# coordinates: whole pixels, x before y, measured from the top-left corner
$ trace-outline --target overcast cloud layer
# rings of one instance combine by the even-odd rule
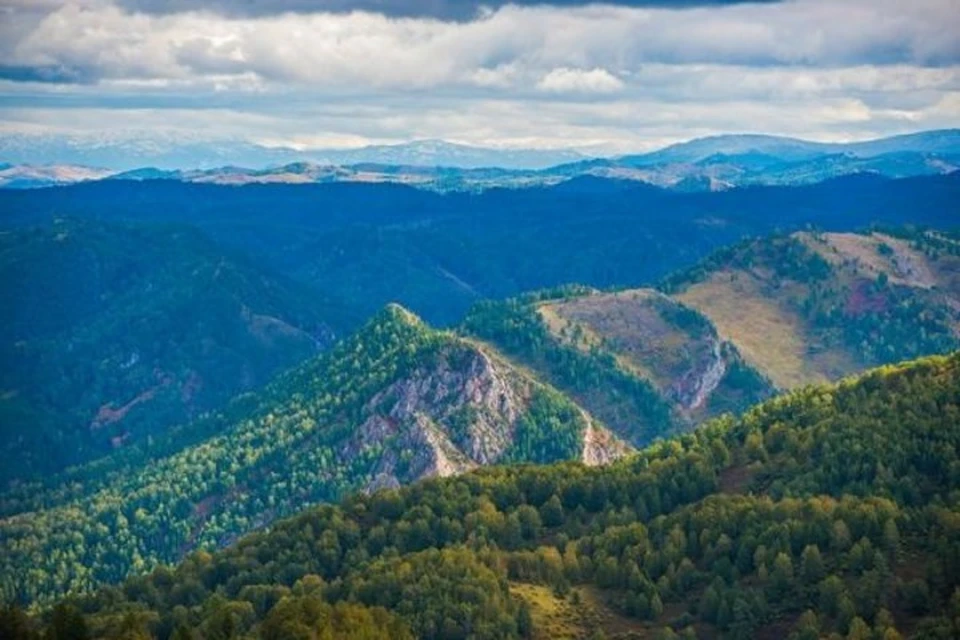
[[[66,133],[115,137],[143,135],[227,137],[302,147],[343,146],[431,137],[494,146],[580,147],[608,152],[641,150],[697,135],[749,131],[841,140],[960,125],[960,0],[798,0],[762,3],[625,1],[617,4],[479,4],[462,0],[171,0],[0,0],[0,133]]]

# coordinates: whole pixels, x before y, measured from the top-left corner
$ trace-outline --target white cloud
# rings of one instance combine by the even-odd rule
[[[807,0],[676,10],[589,5],[575,8],[505,6],[469,22],[390,18],[372,13],[321,13],[226,17],[211,12],[131,13],[105,0],[0,0],[0,74],[12,78],[81,78],[87,85],[10,82],[1,85],[0,128],[166,127],[272,140],[391,140],[424,137],[488,144],[587,145],[639,148],[648,144],[709,133],[750,130],[816,137],[860,137],[911,128],[960,125],[960,13],[956,0]]]
[[[597,68],[586,70],[563,67],[551,70],[536,85],[539,90],[547,92],[566,93],[564,92],[607,94],[616,92],[624,88],[624,83],[605,69]]]
[[[394,19],[371,13],[283,15],[236,19],[196,12],[160,16],[128,13],[103,0],[96,5],[89,0],[85,4],[68,3],[47,14],[35,27],[5,40],[7,65],[57,65],[88,70],[91,76],[107,78],[179,77],[253,73],[270,82],[424,88],[469,81],[474,74],[512,67],[540,75],[562,68],[579,69],[635,70],[645,64],[703,64],[835,66],[897,62],[917,66],[960,62],[960,13],[955,0],[916,0],[908,8],[892,0],[796,0],[792,2],[684,10],[636,9],[600,5],[574,8],[508,6],[466,24],[424,19]]]

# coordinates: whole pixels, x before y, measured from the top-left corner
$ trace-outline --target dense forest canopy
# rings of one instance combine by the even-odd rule
[[[0,234],[0,280],[6,302],[0,312],[0,452],[6,462],[0,470],[0,485],[33,475],[50,474],[159,435],[174,425],[190,421],[222,405],[235,395],[258,388],[279,373],[318,353],[355,322],[339,302],[218,246],[194,227],[183,225],[142,225],[72,220]]]
[[[779,634],[795,637],[956,638],[960,608],[960,353],[879,369],[832,387],[814,386],[763,403],[738,420],[723,418],[609,466],[591,468],[575,463],[499,467],[348,498],[338,505],[315,508],[213,554],[198,551],[176,568],[162,568],[86,597],[71,598],[31,619],[14,607],[2,616],[3,630],[12,637],[151,637],[354,637],[506,638],[545,637],[549,628],[572,633],[591,620],[557,614],[574,608],[599,615],[590,631],[595,638],[616,635],[748,638]]]
[[[260,392],[239,397],[221,411],[150,442],[67,472],[62,478],[18,485],[0,496],[0,534],[4,540],[0,563],[0,594],[25,602],[44,602],[70,591],[86,591],[178,560],[194,549],[216,549],[307,505],[338,500],[350,492],[409,482],[425,475],[446,475],[497,462],[539,462],[621,455],[627,450],[567,397],[515,369],[486,347],[481,348],[449,332],[432,330],[407,311],[395,305],[386,308],[357,333],[325,353],[285,373]]]

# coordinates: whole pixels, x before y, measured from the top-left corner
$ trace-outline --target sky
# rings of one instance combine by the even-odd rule
[[[704,135],[746,132],[779,134],[819,140],[857,140],[919,130],[960,126],[960,0],[790,0],[765,2],[630,0],[600,4],[558,0],[551,4],[462,0],[0,0],[0,134],[63,134],[83,139],[153,136],[176,140],[232,139],[300,149],[342,147],[432,139],[495,147],[576,148],[596,153],[633,153]]]

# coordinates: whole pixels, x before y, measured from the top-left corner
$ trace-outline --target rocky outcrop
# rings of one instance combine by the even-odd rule
[[[716,338],[712,338],[706,356],[676,382],[671,390],[671,395],[683,411],[695,411],[704,405],[710,395],[720,384],[727,370],[727,364],[723,353],[721,341]]]
[[[587,423],[583,438],[583,447],[582,462],[589,466],[601,466],[612,462],[628,454],[632,450],[629,446],[615,437],[610,431],[597,427],[592,419],[584,413]]]
[[[423,477],[455,475],[483,465],[495,464],[504,459],[513,444],[518,420],[526,414],[532,391],[540,383],[521,373],[498,355],[465,341],[451,338],[451,342],[432,357],[430,363],[415,370],[381,390],[366,403],[363,410],[363,421],[339,452],[346,460],[369,451],[380,451],[367,491],[396,486]],[[582,460],[588,464],[604,464],[627,453],[629,448],[584,414],[588,426],[583,436]]]

